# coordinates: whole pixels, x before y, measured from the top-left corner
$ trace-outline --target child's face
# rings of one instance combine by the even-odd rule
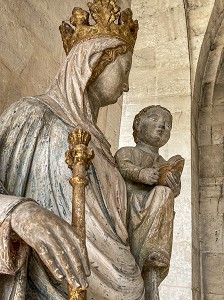
[[[143,142],[154,147],[160,148],[161,147],[167,143],[170,137],[170,132],[172,128],[172,118],[170,114],[166,111],[158,107],[154,107],[156,108],[152,108],[141,118],[138,130],[138,140]]]

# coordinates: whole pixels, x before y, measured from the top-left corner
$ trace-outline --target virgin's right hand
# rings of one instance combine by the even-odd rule
[[[159,177],[159,169],[157,168],[145,168],[147,169],[142,169],[139,174],[139,181],[145,184],[152,185],[156,183],[158,181]]]
[[[85,289],[88,287],[87,278],[90,274],[90,270],[86,248],[79,235],[71,225],[61,218],[44,208],[33,202],[29,201],[21,204],[13,211],[11,224],[13,229],[20,237],[22,239],[35,250],[43,262],[48,268],[57,280],[62,281],[64,277],[72,287],[77,288]]]

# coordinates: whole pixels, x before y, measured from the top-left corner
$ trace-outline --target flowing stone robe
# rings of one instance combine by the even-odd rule
[[[95,157],[92,165],[88,173],[90,183],[86,189],[86,211],[87,245],[91,268],[91,275],[89,279],[88,299],[98,300],[105,299],[141,300],[145,299],[145,291],[141,271],[130,250],[127,226],[127,201],[125,184],[111,156],[108,143],[93,121],[86,88],[94,64],[100,57],[104,49],[114,47],[122,43],[117,40],[103,38],[84,42],[74,47],[50,88],[44,95],[37,97],[24,98],[10,107],[0,118],[0,180],[9,194],[6,196],[0,195],[0,272],[2,300],[9,300],[35,299],[40,300],[51,299],[56,300],[67,299],[67,282],[59,283],[53,279],[50,273],[40,260],[37,253],[26,245],[12,230],[10,221],[13,209],[23,201],[34,201],[70,222],[71,218],[71,201],[72,189],[68,181],[72,175],[65,162],[65,152],[68,148],[67,137],[69,132],[78,125],[89,131],[92,136],[91,146],[95,152]],[[150,228],[158,219],[150,220],[150,226],[147,219],[142,221],[143,227],[147,226],[150,237]],[[156,202],[161,202],[159,216],[163,211],[164,200],[155,195]],[[144,247],[141,240],[140,246]]]
[[[154,157],[148,153],[136,147],[123,147],[116,152],[115,157],[120,172],[125,180],[127,188],[128,211],[127,215],[128,223],[128,229],[131,251],[143,273],[150,273],[147,280],[148,284],[151,288],[150,295],[151,299],[157,299],[155,295],[159,298],[158,286],[167,275],[168,273],[172,248],[173,232],[174,206],[174,195],[170,188],[163,186],[150,185],[144,184],[139,181],[139,174],[142,169],[153,168],[158,168],[167,164],[163,157],[159,154]]]

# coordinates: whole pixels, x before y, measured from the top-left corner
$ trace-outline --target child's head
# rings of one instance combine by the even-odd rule
[[[135,117],[133,124],[133,135],[136,144],[140,141],[155,147],[159,148],[166,144],[170,137],[170,132],[172,128],[172,116],[169,110],[159,105],[155,105],[144,108],[140,111]]]

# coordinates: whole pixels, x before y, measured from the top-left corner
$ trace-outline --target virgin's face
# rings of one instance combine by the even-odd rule
[[[166,111],[160,108],[156,107],[157,108],[151,108],[142,118],[139,125],[138,138],[139,141],[141,141],[146,144],[159,148],[166,144],[170,138],[170,134],[172,126],[172,118],[170,114]]]
[[[114,62],[108,65],[105,69],[94,82],[89,85],[88,89],[88,93],[93,102],[98,103],[98,107],[103,107],[112,104],[116,103],[118,99],[124,92],[128,92],[129,88],[129,75],[131,67],[132,61],[132,54],[129,50],[127,53],[118,56]]]

